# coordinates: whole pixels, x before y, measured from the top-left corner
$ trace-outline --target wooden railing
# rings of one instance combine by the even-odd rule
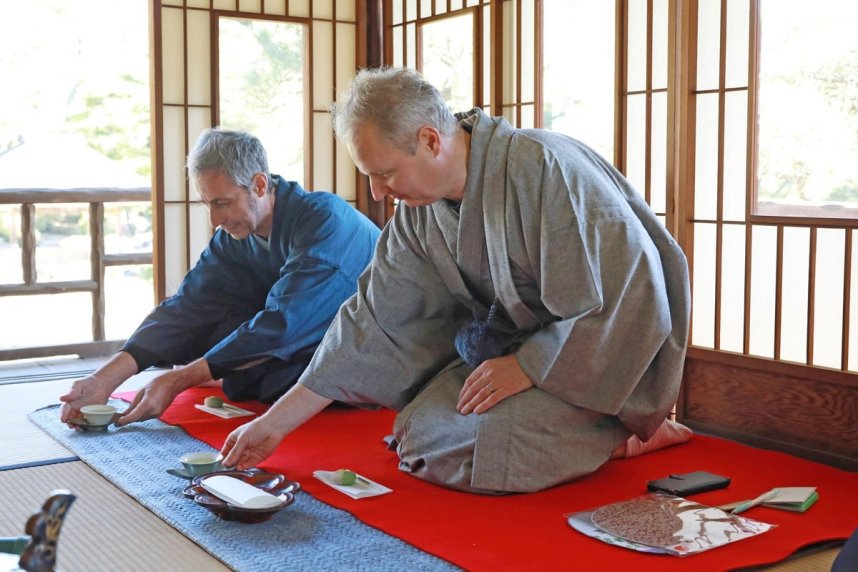
[[[152,264],[152,252],[106,254],[104,235],[104,204],[114,202],[151,202],[151,192],[149,188],[120,189],[115,188],[77,189],[0,189],[0,205],[21,205],[21,259],[23,283],[11,284],[0,284],[0,297],[54,294],[77,292],[90,292],[92,299],[92,341],[74,344],[5,349],[0,349],[0,361],[15,359],[44,357],[56,355],[76,354],[85,357],[108,355],[117,349],[122,341],[106,341],[105,336],[105,268],[109,266]],[[36,271],[36,245],[35,204],[78,203],[89,205],[90,264],[90,278],[85,280],[39,282]]]

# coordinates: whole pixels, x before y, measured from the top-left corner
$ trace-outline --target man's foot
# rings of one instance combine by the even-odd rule
[[[614,451],[612,458],[629,458],[670,446],[680,444],[688,441],[692,434],[692,430],[685,426],[677,422],[666,419],[652,437],[648,441],[644,442],[637,436],[633,435],[622,445]]]

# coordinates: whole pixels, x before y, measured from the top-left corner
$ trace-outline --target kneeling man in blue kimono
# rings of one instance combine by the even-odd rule
[[[182,390],[221,379],[224,392],[232,400],[257,399],[272,403],[298,380],[342,303],[355,292],[358,278],[371,260],[380,232],[376,225],[341,198],[327,192],[306,192],[298,184],[269,173],[267,155],[259,139],[248,133],[213,128],[202,133],[187,160],[188,176],[208,209],[211,225],[217,229],[196,265],[188,272],[176,293],[153,310],[114,357],[92,375],[76,381],[67,395],[62,396],[61,420],[68,421],[86,404],[104,403],[121,382],[152,365],[179,365],[155,378],[140,391],[117,425],[158,417]]]
[[[334,124],[338,138],[346,144],[359,170],[369,177],[374,198],[394,197],[400,201],[384,231],[370,269],[362,275],[357,294],[344,304],[300,381],[262,416],[232,432],[222,448],[227,466],[252,467],[268,457],[284,436],[334,400],[398,410],[393,430],[401,469],[435,484],[478,493],[533,492],[591,473],[609,460],[688,440],[690,430],[666,420],[678,395],[686,350],[690,311],[690,292],[686,257],[647,204],[612,165],[573,138],[539,129],[518,129],[477,109],[457,116],[451,114],[439,92],[412,69],[361,70],[347,94],[337,99]]]

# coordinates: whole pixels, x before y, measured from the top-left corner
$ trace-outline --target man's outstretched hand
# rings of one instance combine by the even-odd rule
[[[68,424],[70,420],[81,416],[80,408],[92,404],[105,404],[112,390],[104,387],[100,380],[91,375],[77,380],[73,383],[69,392],[59,398],[62,403],[60,411],[60,421]]]
[[[285,436],[329,405],[333,400],[323,397],[298,382],[262,416],[234,430],[227,438],[221,450],[224,466],[245,470],[256,466],[271,455]]]
[[[270,456],[277,447],[285,435],[270,427],[269,419],[263,416],[237,428],[228,436],[221,451],[224,457],[223,463],[225,467],[235,468],[239,470],[245,470],[256,466]]]
[[[160,417],[173,401],[177,395],[186,389],[206,382],[211,380],[211,374],[207,362],[201,358],[185,366],[164,373],[155,378],[139,390],[129,407],[115,423],[119,426],[124,426],[131,423]]]

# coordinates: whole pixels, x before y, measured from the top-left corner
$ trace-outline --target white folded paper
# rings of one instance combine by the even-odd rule
[[[196,408],[205,412],[224,418],[232,418],[256,415],[252,412],[230,404],[224,403],[222,407],[216,408],[209,407],[203,404],[195,404]]]
[[[312,474],[318,479],[324,483],[354,499],[358,499],[386,494],[394,491],[389,488],[356,473],[356,480],[354,484],[350,485],[341,485],[336,482],[337,471],[331,471],[317,470]]]
[[[283,503],[284,499],[280,498],[241,480],[225,475],[218,475],[202,479],[200,484],[209,492],[233,505],[243,508],[252,509],[272,508]]]

